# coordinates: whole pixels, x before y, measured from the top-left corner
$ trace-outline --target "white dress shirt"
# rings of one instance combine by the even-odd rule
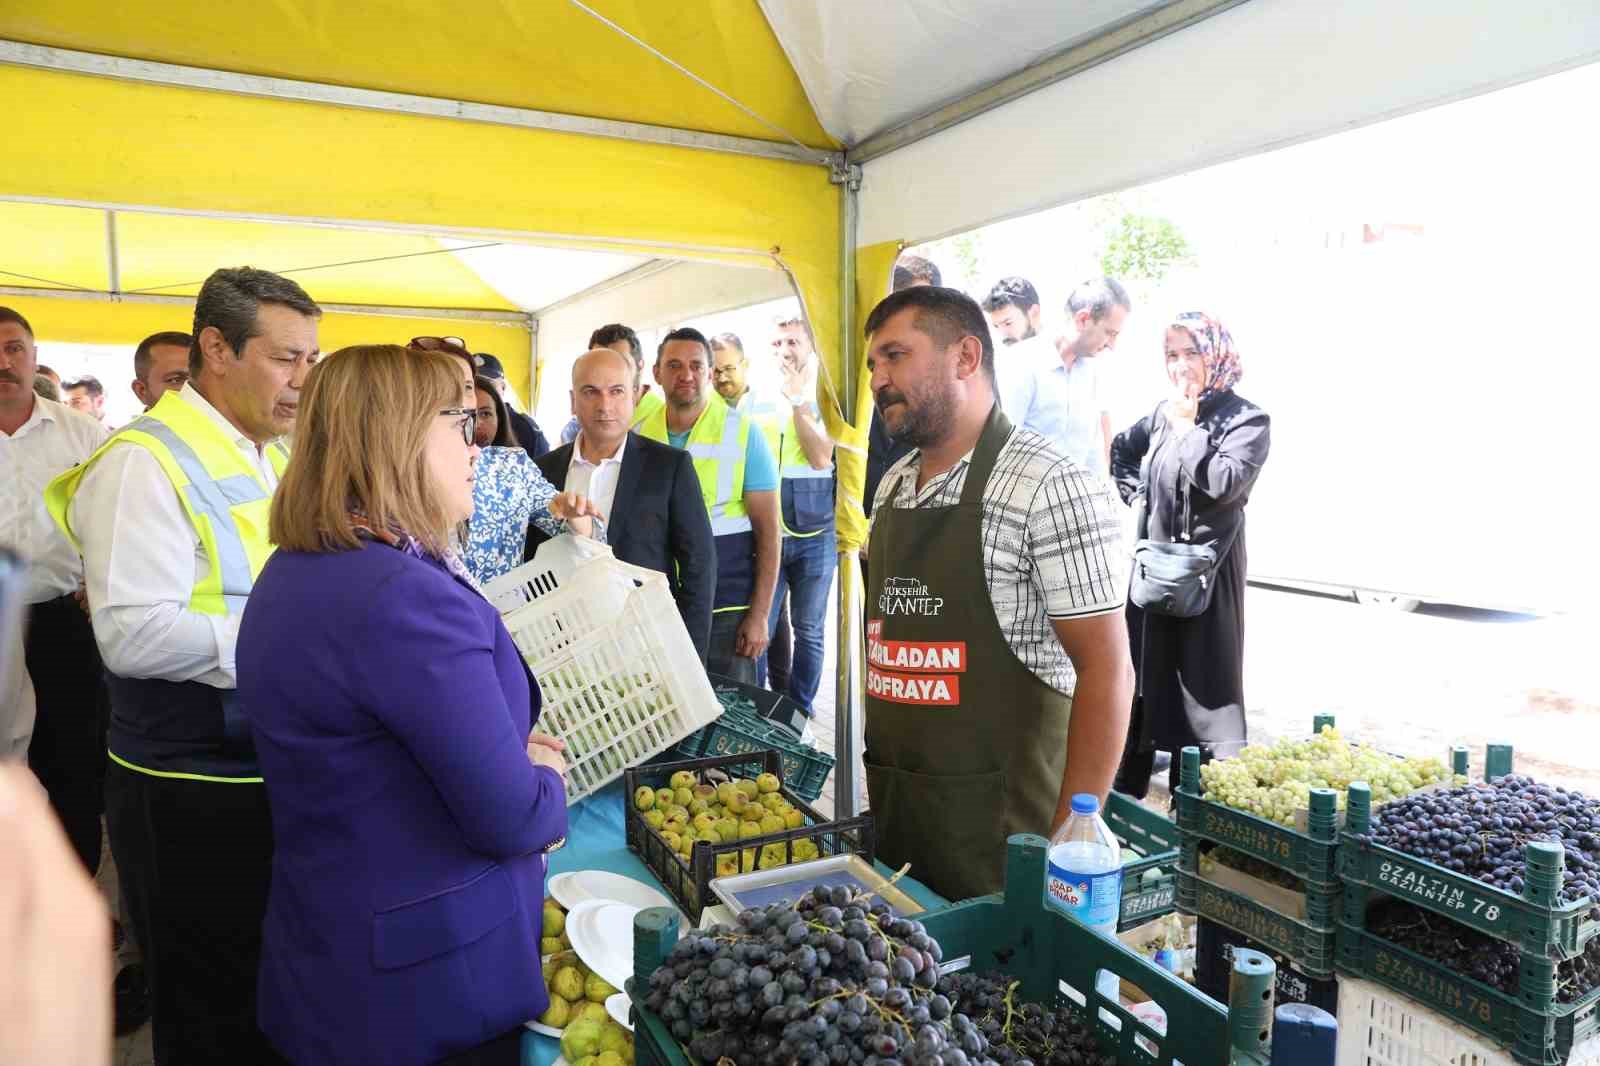
[[[9,546],[30,563],[21,593],[24,603],[39,603],[77,591],[84,571],[81,559],[49,516],[43,500],[44,489],[51,479],[87,459],[109,435],[97,420],[57,402],[36,395],[31,415],[14,434],[0,433],[0,520],[0,543]],[[0,759],[25,758],[36,715],[36,695],[25,665],[23,633],[19,625],[4,653],[17,665],[5,690],[0,690]]]
[[[602,513],[609,525],[627,438],[625,434],[613,454],[597,463],[591,463],[582,457],[584,438],[581,431],[574,441],[564,491],[586,495]]]
[[[195,584],[210,572],[210,560],[169,479],[154,455],[140,446],[115,446],[83,477],[68,516],[83,548],[93,627],[106,669],[122,677],[201,682],[219,688],[236,688],[235,649],[241,614],[213,615],[191,611],[188,606]],[[276,489],[277,477],[265,452],[229,422],[189,384],[184,386],[180,397],[207,416],[232,440],[247,464],[258,473],[269,492]]]
[[[84,568],[78,554],[48,515],[43,499],[44,488],[54,478],[87,459],[110,435],[103,425],[89,416],[43,397],[36,397],[32,413],[14,435],[0,431],[0,468],[7,472],[0,480],[0,542],[10,546],[31,563],[23,597],[28,604],[48,601],[79,590]]]

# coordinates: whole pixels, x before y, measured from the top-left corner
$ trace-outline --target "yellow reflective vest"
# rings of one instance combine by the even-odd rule
[[[145,447],[158,461],[171,482],[211,564],[208,573],[196,582],[187,607],[202,614],[221,615],[241,612],[254,581],[273,550],[267,536],[271,492],[256,470],[241,456],[235,444],[208,415],[185,400],[180,392],[170,391],[142,416],[115,434],[85,462],[54,479],[46,488],[45,501],[51,516],[75,548],[82,549],[70,520],[70,504],[84,476],[110,448],[132,446]],[[288,448],[278,441],[266,449],[273,468],[280,476],[288,462]]]
[[[810,538],[824,534],[832,525],[831,520],[825,525],[804,531],[794,528],[797,503],[797,492],[805,492],[794,482],[809,482],[806,488],[826,494],[826,508],[831,516],[832,502],[831,486],[825,487],[820,483],[831,481],[835,476],[832,467],[820,470],[812,467],[799,440],[792,405],[756,400],[748,389],[733,408],[760,427],[779,466],[781,483],[780,529],[784,537]]]
[[[685,448],[691,456],[715,537],[752,531],[744,498],[744,480],[750,421],[727,407],[720,397],[713,395],[687,437]],[[665,444],[670,444],[665,407],[663,403],[639,424],[637,430],[641,435]]]

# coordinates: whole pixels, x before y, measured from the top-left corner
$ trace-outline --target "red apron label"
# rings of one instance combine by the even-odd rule
[[[967,668],[966,642],[945,642],[883,641],[869,628],[867,651],[869,664],[889,670],[917,672],[941,672],[964,673]]]
[[[959,678],[953,674],[907,676],[888,672],[869,666],[867,673],[867,694],[884,701],[908,704],[955,706],[960,704]]]

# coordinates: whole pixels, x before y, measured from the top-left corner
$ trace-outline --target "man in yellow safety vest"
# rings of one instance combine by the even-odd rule
[[[747,362],[740,339],[730,332],[711,338],[716,388],[727,404],[759,425],[779,463],[781,482],[780,507],[781,555],[772,616],[768,663],[771,689],[788,695],[809,714],[822,677],[827,601],[836,564],[833,447],[816,402],[818,361],[806,322],[799,316],[784,315],[776,321],[772,348],[781,399],[755,395],[746,382]]]
[[[638,424],[637,433],[690,452],[711,521],[717,556],[717,579],[707,660],[707,671],[752,685],[758,682],[757,663],[769,643],[769,622],[780,557],[777,464],[763,435],[750,420],[731,410],[711,388],[711,351],[707,339],[696,329],[686,327],[670,331],[659,345],[653,372],[666,403]]]
[[[248,595],[272,548],[267,538],[270,499],[289,456],[283,441],[293,427],[300,392],[318,355],[317,322],[320,310],[298,283],[249,267],[215,271],[195,300],[189,384],[161,399],[79,466],[51,482],[44,495],[51,515],[85,560],[88,601],[112,699],[105,800],[111,845],[150,977],[155,1061],[245,1064],[276,1061],[255,1023],[255,983],[273,847],[266,797],[249,728],[236,699],[235,642]]]

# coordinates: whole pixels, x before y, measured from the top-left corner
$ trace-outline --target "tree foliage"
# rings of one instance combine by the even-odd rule
[[[1187,264],[1192,257],[1188,242],[1176,225],[1166,218],[1125,212],[1111,228],[1100,264],[1107,275],[1125,280],[1159,281],[1177,266]]]

